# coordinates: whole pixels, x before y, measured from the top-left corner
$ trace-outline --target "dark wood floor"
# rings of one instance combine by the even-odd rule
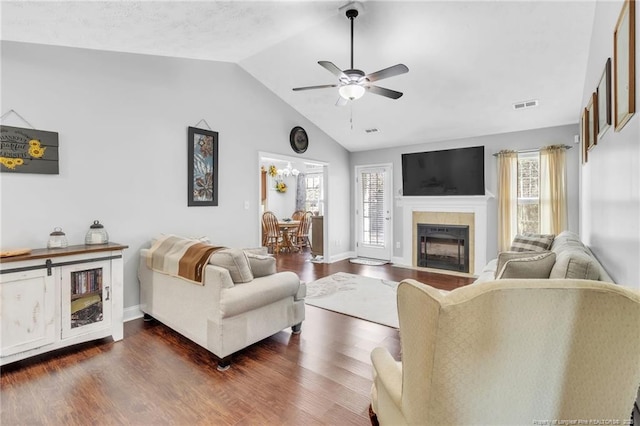
[[[134,320],[125,323],[125,339],[115,343],[109,338],[4,366],[0,375],[0,424],[6,425],[54,424],[59,425],[118,424],[196,424],[219,425],[268,424],[312,425],[316,424],[367,425],[371,371],[369,355],[373,347],[384,346],[399,358],[399,335],[395,329],[313,307],[307,306],[301,335],[293,335],[287,329],[234,355],[231,369],[225,372],[216,371],[216,361],[209,352],[155,321]],[[341,271],[398,281],[410,277],[445,290],[467,285],[472,279],[395,267],[355,265],[345,261],[328,264],[310,263],[308,253],[278,255],[278,269],[295,271],[307,282]]]

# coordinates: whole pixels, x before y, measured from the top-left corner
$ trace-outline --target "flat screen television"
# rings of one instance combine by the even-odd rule
[[[466,196],[485,195],[484,156],[484,146],[478,146],[465,148],[402,154],[403,196]]]

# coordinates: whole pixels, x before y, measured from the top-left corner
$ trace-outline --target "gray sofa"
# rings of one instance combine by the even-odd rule
[[[151,269],[148,264],[149,249],[142,249],[140,255],[138,274],[140,285],[140,307],[146,317],[152,317],[213,353],[218,359],[218,369],[222,371],[229,367],[231,354],[289,327],[297,334],[305,317],[304,298],[306,294],[306,286],[294,272],[275,272],[275,261],[272,257],[239,250],[222,250],[213,254],[204,267],[203,285]],[[244,264],[246,257],[250,270]]]
[[[531,262],[527,265],[521,264],[524,275],[517,277],[511,276],[508,278],[566,278],[595,280],[607,282],[614,282],[589,249],[582,243],[577,234],[569,231],[563,231],[554,238],[551,244],[549,256],[544,259],[539,259],[535,262]],[[474,283],[496,280],[496,275],[501,273],[506,262],[511,258],[511,262],[520,262],[519,258],[528,257],[528,261],[532,256],[545,257],[537,253],[500,253],[498,258],[491,260],[483,269]],[[539,274],[537,276],[526,276],[527,273]],[[544,276],[548,271],[548,276]]]

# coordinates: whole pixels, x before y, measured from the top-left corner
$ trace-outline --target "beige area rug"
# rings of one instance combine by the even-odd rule
[[[396,297],[397,282],[340,272],[307,284],[307,295],[305,299],[306,304],[344,314],[387,326],[398,328],[398,319]]]

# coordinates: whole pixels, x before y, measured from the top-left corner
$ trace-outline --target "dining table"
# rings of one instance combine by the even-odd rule
[[[292,251],[296,248],[293,243],[291,239],[291,230],[297,228],[300,222],[299,220],[278,220],[278,226],[282,239],[282,243],[280,247],[280,250]]]

